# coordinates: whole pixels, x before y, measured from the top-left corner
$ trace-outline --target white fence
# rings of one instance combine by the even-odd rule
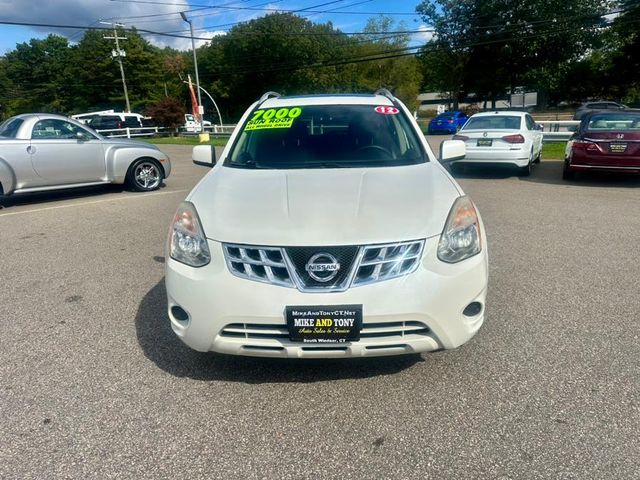
[[[553,120],[549,121],[536,121],[537,124],[542,125],[543,129],[543,140],[545,143],[554,142],[564,142],[568,141],[575,131],[580,123],[580,121],[568,120]]]
[[[96,131],[101,134],[108,137],[124,138],[128,138],[146,136],[153,136],[166,131],[165,127],[138,127],[132,128],[126,127],[128,128],[116,129],[97,129]]]
[[[214,125],[205,127],[205,131],[212,133],[216,135],[231,135],[233,132],[236,126],[235,124],[231,125]]]
[[[149,137],[159,135],[157,134],[169,133],[171,130],[163,127],[136,127],[132,128],[128,127],[127,128],[117,129],[98,129],[97,132],[108,137],[118,138]],[[211,133],[215,135],[231,135],[236,126],[237,125],[214,125],[210,126],[205,126],[205,132]],[[188,131],[181,128],[176,130],[176,133],[191,135],[195,135],[199,133],[198,131]]]

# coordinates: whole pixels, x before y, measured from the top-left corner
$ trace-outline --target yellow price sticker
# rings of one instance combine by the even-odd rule
[[[244,129],[246,131],[265,129],[291,128],[295,119],[301,115],[302,111],[298,106],[290,109],[288,108],[257,110],[252,117],[247,123]]]

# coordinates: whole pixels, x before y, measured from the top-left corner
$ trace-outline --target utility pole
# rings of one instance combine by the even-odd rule
[[[110,40],[115,40],[116,49],[112,51],[112,57],[116,59],[119,65],[122,80],[127,112],[131,114],[131,109],[128,94],[124,70],[122,61],[122,57],[126,57],[126,52],[120,49],[119,44],[119,40],[126,40],[128,37],[119,37],[117,31],[117,27],[124,27],[124,25],[116,23],[99,22],[103,24],[112,25],[113,27],[114,36],[112,37],[105,36],[102,38]]]
[[[196,81],[197,90],[198,106],[198,112],[200,116],[200,130],[202,134],[204,131],[204,120],[203,116],[204,112],[202,104],[200,87],[198,69],[197,59],[193,27],[192,21],[188,20],[184,12],[181,11],[180,14],[183,20],[190,25],[191,39],[193,55]]]

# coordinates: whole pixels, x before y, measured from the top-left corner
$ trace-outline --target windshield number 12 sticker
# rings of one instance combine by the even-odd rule
[[[376,108],[375,106],[375,111],[380,114],[391,115],[395,115],[399,113],[399,109],[395,107],[391,106],[377,106]]]
[[[247,123],[244,129],[246,131],[265,129],[290,128],[296,118],[300,116],[302,112],[301,108],[295,107],[290,109],[286,108],[262,110],[255,111],[252,118]]]

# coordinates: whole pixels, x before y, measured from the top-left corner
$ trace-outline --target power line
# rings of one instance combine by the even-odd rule
[[[170,20],[166,18],[151,20],[144,20],[132,22],[131,19],[153,17],[164,16],[162,17],[180,15],[179,11],[168,13],[131,17],[112,17],[114,18],[131,24],[135,23],[136,25],[144,23],[151,23],[166,22]],[[194,15],[190,15],[190,18],[195,18],[219,15],[224,12],[214,12],[212,13],[203,13]],[[285,0],[273,0],[255,5],[256,7],[260,6],[273,4],[281,2]],[[210,10],[212,7],[202,8],[182,11],[185,13],[200,11],[205,10]],[[253,0],[242,0],[242,2],[255,1]],[[190,30],[181,30],[176,32],[185,32]],[[230,2],[232,3],[222,5],[230,5],[235,2]]]
[[[201,4],[179,3],[172,3],[155,0],[109,0],[113,2],[131,3],[160,5],[170,5],[174,6],[179,5],[183,5],[192,7],[215,8],[234,10],[249,10],[270,12],[291,13],[295,12],[297,10],[282,10],[271,8],[238,7],[230,7],[216,6]],[[340,12],[342,13],[352,15],[378,15],[401,16],[420,16],[420,14],[416,12]],[[309,13],[325,13],[323,12],[317,12],[312,10],[308,10]]]
[[[0,24],[6,25],[27,26],[45,28],[92,30],[112,30],[109,28],[104,27],[56,24],[0,20]],[[424,29],[399,31],[357,32],[318,32],[310,35],[331,35],[335,36],[352,35],[385,35],[425,33],[434,30],[431,28],[426,30]],[[605,16],[614,13],[622,13],[629,10],[630,6],[625,9],[618,9],[598,14],[594,14],[586,15],[535,21],[536,24],[542,22],[549,23],[553,23],[591,17],[601,19]],[[145,29],[127,28],[122,28],[123,31],[129,31],[144,34],[177,38],[191,39],[191,36],[178,34],[169,32],[162,32]],[[309,35],[305,32],[265,32],[259,34],[270,35]],[[521,30],[523,25],[515,25],[508,29],[495,33],[504,33],[516,29]],[[497,24],[492,26],[479,26],[473,27],[479,29],[487,29],[502,26]],[[196,40],[211,41],[210,37],[192,37]],[[249,32],[243,32],[244,35]]]
[[[305,65],[296,64],[270,64],[269,68],[240,71],[232,71],[223,66],[221,72],[214,74],[218,77],[223,76],[254,73],[267,73],[273,71],[293,71],[314,68],[322,68],[342,65],[384,60],[409,56],[415,56],[414,50],[420,49],[427,50],[431,50],[442,46],[442,42],[433,42],[422,46],[412,47],[408,47],[387,52],[394,52],[396,53],[384,54],[380,52],[358,57],[352,57],[340,60],[325,62],[317,62]],[[496,39],[470,43],[460,46],[460,48],[467,48],[492,44],[502,43],[515,40],[530,40],[528,39],[539,37],[541,33],[533,33],[515,37]],[[549,36],[569,31],[574,30],[574,26],[557,29],[552,29],[543,33]],[[618,22],[625,24],[640,23],[640,18],[635,18]],[[56,86],[52,83],[33,84],[33,85],[48,86]],[[89,86],[84,84],[75,84],[80,87]],[[113,86],[113,84],[104,84],[104,86]],[[91,86],[103,86],[95,84]]]
[[[252,65],[250,69],[237,70],[233,71],[226,68],[222,67],[220,71],[204,77],[238,75],[246,74],[267,73],[277,71],[296,71],[311,68],[322,68],[336,66],[397,58],[409,56],[415,56],[415,50],[434,50],[442,46],[448,46],[443,42],[432,42],[423,46],[407,47],[395,50],[389,50],[385,52],[379,52],[359,57],[352,57],[340,60],[327,62],[316,62],[305,65],[301,65],[297,63],[269,64],[263,64],[266,68],[255,69],[256,65]],[[493,44],[505,43],[516,40],[526,40],[538,38],[542,35],[539,31],[534,33],[505,38],[500,38],[473,42],[462,45],[458,48],[462,49]],[[542,33],[547,36],[551,36],[575,30],[574,25],[561,28],[551,29]],[[640,18],[625,21],[625,23],[636,23],[640,22]]]
[[[315,15],[327,13],[333,13],[337,12],[341,13],[345,13],[343,9],[367,3],[369,3],[374,0],[363,0],[335,8],[320,11],[316,11],[313,13],[308,13],[304,15],[299,15],[302,17],[307,18]],[[239,21],[237,22],[232,22],[223,24],[215,25],[206,25],[199,28],[193,30],[195,31],[209,31],[212,29],[226,27],[230,27],[244,23],[247,21]],[[174,31],[169,32],[171,33],[181,33],[186,31],[184,30],[178,30]],[[292,12],[299,12],[304,10],[303,8],[302,10],[294,11]],[[275,0],[280,1],[282,0]]]

